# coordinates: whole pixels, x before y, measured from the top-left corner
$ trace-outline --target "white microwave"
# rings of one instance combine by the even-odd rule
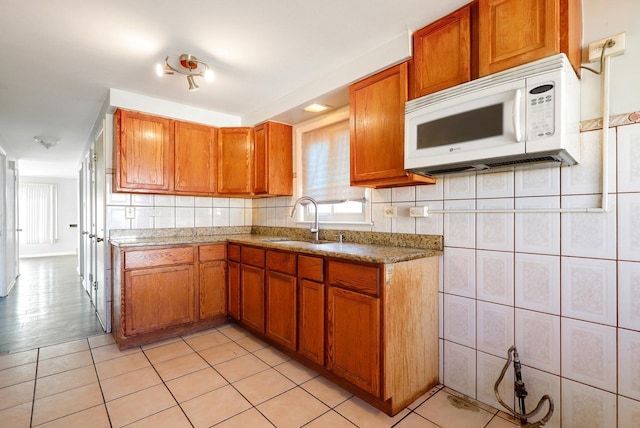
[[[574,165],[580,161],[579,121],[580,117],[580,92],[579,81],[565,54],[559,54],[475,80],[407,102],[405,110],[405,170],[422,175],[433,175],[471,171],[485,171],[515,167],[519,165],[538,167],[554,165]]]

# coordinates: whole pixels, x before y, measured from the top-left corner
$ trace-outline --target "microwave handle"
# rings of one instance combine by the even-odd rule
[[[520,142],[522,138],[520,126],[521,121],[520,118],[520,110],[521,98],[522,94],[521,89],[517,89],[514,95],[513,118],[513,123],[515,134],[515,138],[516,142]]]

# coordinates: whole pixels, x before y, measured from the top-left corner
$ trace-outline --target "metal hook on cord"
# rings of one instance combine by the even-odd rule
[[[552,398],[547,395],[542,396],[534,410],[529,413],[526,413],[524,400],[527,395],[526,388],[521,375],[521,365],[515,344],[508,349],[508,358],[507,362],[503,368],[499,377],[494,386],[494,393],[499,403],[508,410],[516,418],[520,419],[521,426],[528,428],[535,428],[544,426],[550,419],[554,410],[554,404]],[[501,398],[499,394],[499,386],[512,361],[514,362],[515,384],[515,393],[518,399],[519,407],[519,412],[507,405]],[[546,415],[539,421],[530,423],[526,421],[531,417],[536,415],[542,408],[545,401],[548,401],[549,407]]]

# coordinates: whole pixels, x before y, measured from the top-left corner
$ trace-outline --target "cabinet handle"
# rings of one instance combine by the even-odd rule
[[[104,241],[104,238],[97,237],[96,240],[97,242],[101,242]]]
[[[89,238],[93,238],[97,236],[93,234],[89,234],[88,236]]]

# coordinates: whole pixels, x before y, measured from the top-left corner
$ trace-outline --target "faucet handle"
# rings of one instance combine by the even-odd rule
[[[343,243],[343,238],[344,238],[343,234],[336,234],[332,236],[339,238],[337,239],[339,239],[339,243]]]

